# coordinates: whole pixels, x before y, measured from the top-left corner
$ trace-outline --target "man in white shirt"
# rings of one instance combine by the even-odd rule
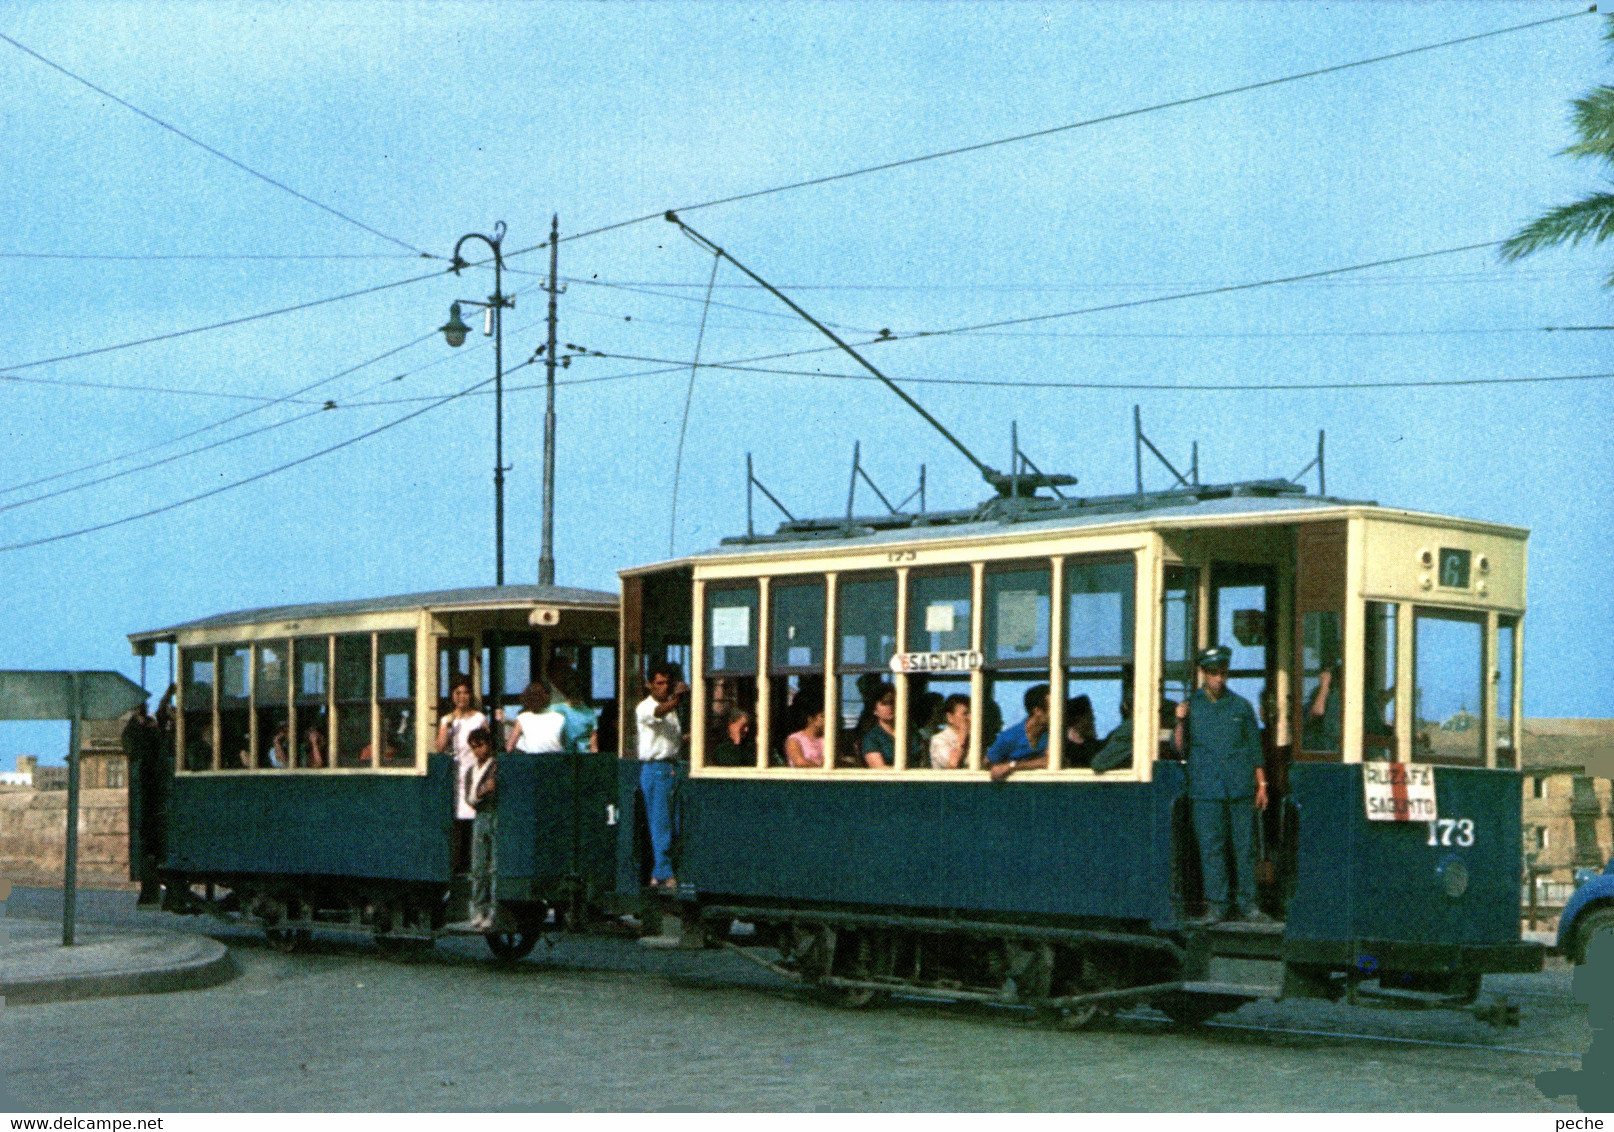
[[[665,662],[653,667],[646,685],[647,697],[636,707],[637,751],[641,766],[640,787],[643,795],[654,858],[651,887],[671,890],[677,888],[670,857],[674,829],[673,798],[676,776],[676,763],[682,753],[683,733],[677,710],[689,690],[677,665]]]

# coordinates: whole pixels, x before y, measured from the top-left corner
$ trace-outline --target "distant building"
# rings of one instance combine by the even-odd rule
[[[121,739],[123,722],[119,720],[87,721],[82,725],[80,748],[80,784],[82,789],[124,789],[127,785],[127,761],[123,753]]]
[[[1602,867],[1614,854],[1614,786],[1609,779],[1587,776],[1587,765],[1606,762],[1614,750],[1614,719],[1524,719],[1523,724],[1522,767],[1523,775],[1523,838],[1525,866],[1530,875],[1523,898],[1527,909],[1534,905],[1536,918],[1551,923],[1573,890],[1576,869]]]
[[[63,766],[40,766],[35,769],[32,776],[32,786],[37,791],[67,790],[67,768]]]

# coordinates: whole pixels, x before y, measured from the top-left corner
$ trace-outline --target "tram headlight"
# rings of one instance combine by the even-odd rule
[[[1469,883],[1469,872],[1462,860],[1455,858],[1448,858],[1438,866],[1436,872],[1442,891],[1451,899],[1459,899],[1466,893]]]

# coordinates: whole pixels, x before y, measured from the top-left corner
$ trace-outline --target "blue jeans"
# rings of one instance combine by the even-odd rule
[[[672,761],[659,760],[642,763],[640,775],[640,788],[644,798],[654,860],[652,880],[665,881],[673,878],[671,855],[672,842],[676,826],[674,803],[676,783],[676,768]]]
[[[1230,847],[1235,873],[1236,907],[1245,911],[1253,910],[1256,906],[1253,800],[1248,797],[1237,799],[1192,799],[1192,817],[1200,852],[1205,900],[1211,913],[1225,914],[1230,911],[1227,860]]]

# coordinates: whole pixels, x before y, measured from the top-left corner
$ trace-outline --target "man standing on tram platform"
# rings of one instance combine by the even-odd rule
[[[646,683],[647,697],[636,707],[637,753],[641,766],[640,781],[653,855],[653,865],[650,886],[655,889],[676,891],[676,880],[672,869],[671,852],[675,828],[674,797],[676,785],[676,766],[683,750],[683,728],[677,712],[689,690],[682,680],[682,672],[676,664],[660,663],[653,667]]]
[[[1257,924],[1271,921],[1256,905],[1254,834],[1251,806],[1264,811],[1268,803],[1260,729],[1251,703],[1226,687],[1231,650],[1221,645],[1203,650],[1197,658],[1204,682],[1176,711],[1175,746],[1187,757],[1188,791],[1200,854],[1207,910],[1202,922],[1209,924],[1240,916]],[[1235,901],[1231,901],[1227,867],[1230,847],[1234,872]]]

